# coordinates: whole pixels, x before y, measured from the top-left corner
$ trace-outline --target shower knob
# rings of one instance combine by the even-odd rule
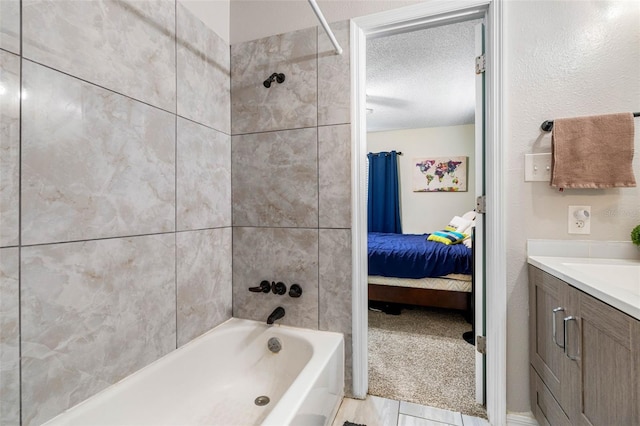
[[[282,282],[272,282],[272,284],[271,289],[273,293],[278,295],[282,295],[286,293],[286,285]]]
[[[292,284],[290,288],[289,295],[289,296],[293,298],[297,298],[301,296],[302,292],[300,285],[296,284]]]

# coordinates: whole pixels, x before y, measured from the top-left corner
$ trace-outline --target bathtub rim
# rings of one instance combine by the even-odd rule
[[[294,379],[291,384],[279,399],[279,403],[288,396],[288,399],[295,399],[296,403],[283,408],[284,404],[274,406],[260,424],[267,425],[274,412],[285,418],[287,422],[291,422],[309,394],[311,388],[307,389],[303,397],[298,396],[302,394],[299,389],[297,395],[291,390],[301,387],[301,376],[315,383],[321,373],[330,361],[329,353],[336,351],[338,346],[342,345],[342,375],[340,379],[342,386],[338,395],[340,402],[344,396],[345,341],[343,333],[321,330],[297,327],[279,324],[268,325],[264,322],[241,318],[231,317],[179,347],[167,353],[143,367],[129,374],[82,401],[68,408],[46,421],[42,426],[55,426],[64,424],[58,422],[70,412],[76,410],[81,410],[87,405],[94,404],[108,392],[113,392],[113,388],[127,380],[145,373],[161,362],[166,362],[166,358],[180,356],[181,352],[199,343],[217,330],[235,324],[246,326],[252,326],[261,328],[265,331],[272,329],[280,330],[285,334],[296,335],[305,337],[313,335],[323,341],[323,345],[318,346],[318,342],[309,341],[312,348],[311,357]],[[331,416],[335,417],[341,403],[338,403],[333,409]],[[278,422],[272,424],[282,426],[281,418],[278,418]]]
[[[301,406],[305,401],[312,389],[308,387],[306,389],[302,386],[307,383],[315,383],[331,361],[331,355],[339,349],[341,350],[340,357],[342,361],[342,375],[339,379],[341,385],[339,393],[337,395],[339,401],[333,408],[329,418],[331,424],[344,397],[345,341],[343,333],[294,327],[285,325],[276,325],[285,330],[290,329],[294,334],[302,331],[306,334],[318,334],[326,336],[326,342],[318,348],[316,346],[321,342],[312,342],[313,349],[314,351],[311,358],[294,380],[293,382],[281,397],[279,402],[262,422],[261,426],[273,425],[274,426],[282,426],[282,419],[286,419],[286,424],[291,424]],[[296,404],[292,406],[286,404],[289,399],[296,399]],[[301,397],[303,388],[305,390],[304,397]],[[271,418],[277,418],[276,422]],[[331,346],[326,343],[333,343]],[[281,404],[284,399],[285,404]]]

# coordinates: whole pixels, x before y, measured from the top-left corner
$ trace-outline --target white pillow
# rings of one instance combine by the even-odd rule
[[[453,231],[466,234],[468,229],[470,229],[472,222],[471,220],[464,219],[458,216],[454,216],[454,217],[449,223],[445,229],[449,231]]]
[[[471,238],[472,232],[473,234],[473,229],[475,226],[475,220],[473,220],[470,225],[467,229],[465,233],[465,234],[469,235],[461,242],[467,247],[471,249],[473,244],[473,242]]]
[[[462,242],[467,248],[471,249],[473,243],[471,237],[466,237]]]
[[[467,220],[474,221],[475,221],[476,217],[476,212],[473,210],[466,213],[461,217],[465,219]]]

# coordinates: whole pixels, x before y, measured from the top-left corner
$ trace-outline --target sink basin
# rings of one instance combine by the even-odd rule
[[[640,294],[640,264],[630,264],[592,263],[579,263],[563,262],[562,264],[567,267],[575,270],[580,273],[587,274],[592,278],[610,285],[636,294]]]

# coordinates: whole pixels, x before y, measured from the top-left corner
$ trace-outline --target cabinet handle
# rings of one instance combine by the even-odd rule
[[[568,325],[570,321],[576,321],[576,325],[577,323],[577,318],[573,316],[569,316],[564,318],[564,323],[565,343],[564,352],[567,357],[572,360],[577,361],[579,357],[578,356],[574,356],[569,353],[569,350],[567,342],[569,341],[568,336]]]
[[[563,341],[562,345],[559,344],[557,340],[557,331],[556,316],[557,312],[563,312],[566,310],[562,307],[558,307],[552,310],[552,338],[554,343],[559,347],[563,349],[565,348],[566,340],[566,333],[563,337]]]

